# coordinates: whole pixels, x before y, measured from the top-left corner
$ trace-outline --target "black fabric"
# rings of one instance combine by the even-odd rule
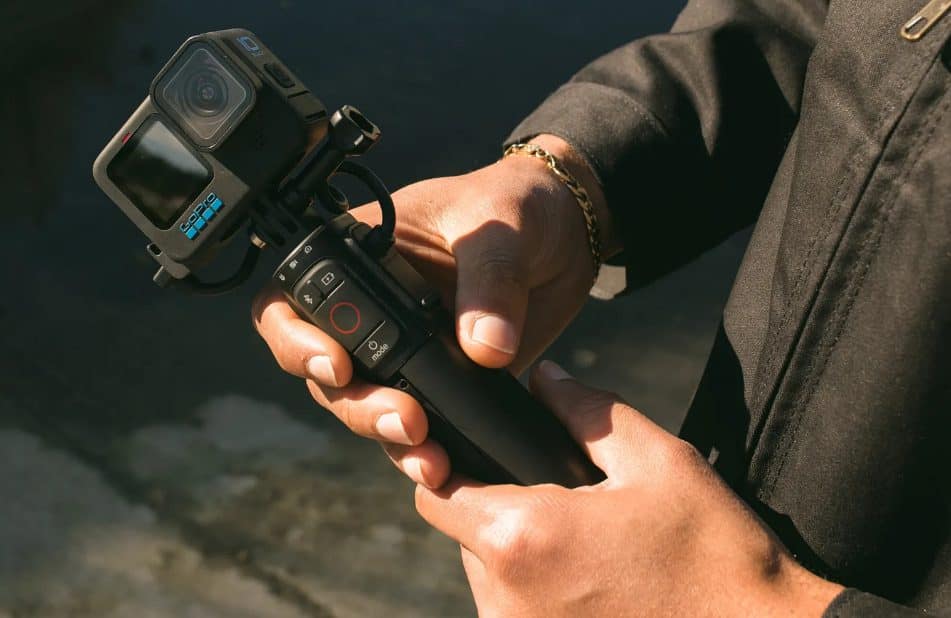
[[[825,613],[825,618],[847,618],[855,616],[861,616],[867,618],[878,618],[882,617],[905,618],[928,616],[926,612],[905,607],[885,601],[878,597],[853,589],[846,589],[835,598]]]
[[[691,0],[670,33],[634,42],[592,62],[516,128],[508,143],[546,132],[566,138],[588,160],[602,184],[625,244],[623,257],[632,285],[644,284],[685,262],[754,221],[752,238],[723,315],[723,323],[681,434],[715,457],[718,470],[755,509],[805,565],[824,576],[870,594],[846,593],[828,610],[833,616],[904,615],[893,603],[951,615],[951,449],[951,139],[951,16],[946,16],[917,43],[901,39],[898,29],[924,4],[924,0],[867,3],[856,0]]]
[[[514,130],[507,143],[519,141],[542,132],[556,134],[577,147],[599,176],[624,237],[630,284],[641,285],[675,268],[754,221],[796,120],[806,63],[822,24],[825,7],[821,0],[802,0],[783,7],[773,0],[714,0],[689,3],[669,34],[648,37],[619,48],[585,67]]]

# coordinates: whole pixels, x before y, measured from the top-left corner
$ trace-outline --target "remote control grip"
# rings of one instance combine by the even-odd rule
[[[481,481],[492,483],[515,483],[525,485],[552,483],[568,487],[595,484],[604,479],[604,473],[594,465],[560,422],[547,410],[507,371],[487,369],[472,362],[458,345],[452,332],[434,335],[405,363],[400,372],[428,413],[433,437],[445,446],[455,469]]]

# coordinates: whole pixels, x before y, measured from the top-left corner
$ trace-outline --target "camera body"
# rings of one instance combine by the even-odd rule
[[[328,134],[328,115],[324,106],[253,33],[239,28],[193,36],[183,44],[153,80],[148,95],[95,160],[92,174],[100,187],[150,240],[149,252],[174,279],[182,279],[210,259],[248,220],[248,210],[265,192],[278,186],[308,151]]]

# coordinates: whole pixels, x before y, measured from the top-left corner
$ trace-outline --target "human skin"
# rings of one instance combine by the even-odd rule
[[[464,566],[480,616],[820,616],[842,587],[820,579],[800,566],[741,500],[736,497],[694,448],[663,430],[614,395],[579,384],[552,362],[543,362],[532,374],[532,392],[556,414],[608,478],[597,485],[569,490],[555,485],[518,486],[504,485],[488,486],[455,477],[437,491],[417,485],[416,508],[429,523],[460,543]]]
[[[517,373],[529,365],[569,323],[585,302],[595,274],[583,214],[573,196],[540,159],[517,154],[465,175],[420,181],[393,194],[398,214],[396,236],[398,250],[440,291],[447,306],[454,308],[459,344],[472,359],[487,367],[507,367]],[[428,426],[424,411],[414,399],[400,390],[371,385],[355,377],[349,354],[330,337],[299,317],[275,288],[267,288],[254,300],[253,321],[283,369],[307,380],[307,386],[316,401],[336,415],[356,434],[382,441],[388,454],[413,480],[435,487],[445,482],[450,470],[447,455],[437,443],[425,440]],[[602,253],[608,257],[620,250],[603,194],[591,170],[566,142],[552,135],[531,140],[558,157],[588,190],[600,222]],[[353,209],[353,216],[371,225],[379,222],[378,208],[372,204]]]
[[[304,379],[314,399],[357,434],[380,441],[392,461],[417,484],[416,507],[427,521],[460,543],[464,565],[481,615],[819,615],[842,587],[819,579],[801,567],[693,448],[658,427],[613,395],[580,385],[552,363],[544,363],[531,375],[534,394],[558,415],[608,478],[598,485],[569,490],[555,486],[485,486],[452,474],[446,452],[427,436],[428,425],[422,407],[405,392],[367,383],[354,376],[349,354],[331,338],[298,316],[277,290],[267,289],[254,300],[253,321],[283,369]],[[529,365],[564,328],[582,307],[595,274],[584,219],[573,196],[538,158],[513,156],[465,175],[422,181],[396,192],[398,250],[443,294],[444,302],[454,310],[459,344],[473,360],[487,367],[507,367],[517,373]],[[568,144],[552,135],[532,140],[557,156],[589,191],[600,221],[605,257],[621,250],[602,192],[592,172]],[[377,208],[371,204],[350,212],[370,225],[378,222]]]

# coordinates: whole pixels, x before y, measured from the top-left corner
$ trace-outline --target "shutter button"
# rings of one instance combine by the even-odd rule
[[[361,317],[359,308],[351,302],[345,301],[340,301],[332,305],[329,313],[329,317],[332,327],[339,333],[345,335],[353,334],[359,328],[361,321]]]
[[[380,309],[354,281],[349,279],[338,282],[335,288],[318,308],[314,315],[314,322],[351,353],[386,317]],[[314,281],[315,276],[319,274],[319,270],[309,280]],[[336,272],[342,274],[340,268]]]

